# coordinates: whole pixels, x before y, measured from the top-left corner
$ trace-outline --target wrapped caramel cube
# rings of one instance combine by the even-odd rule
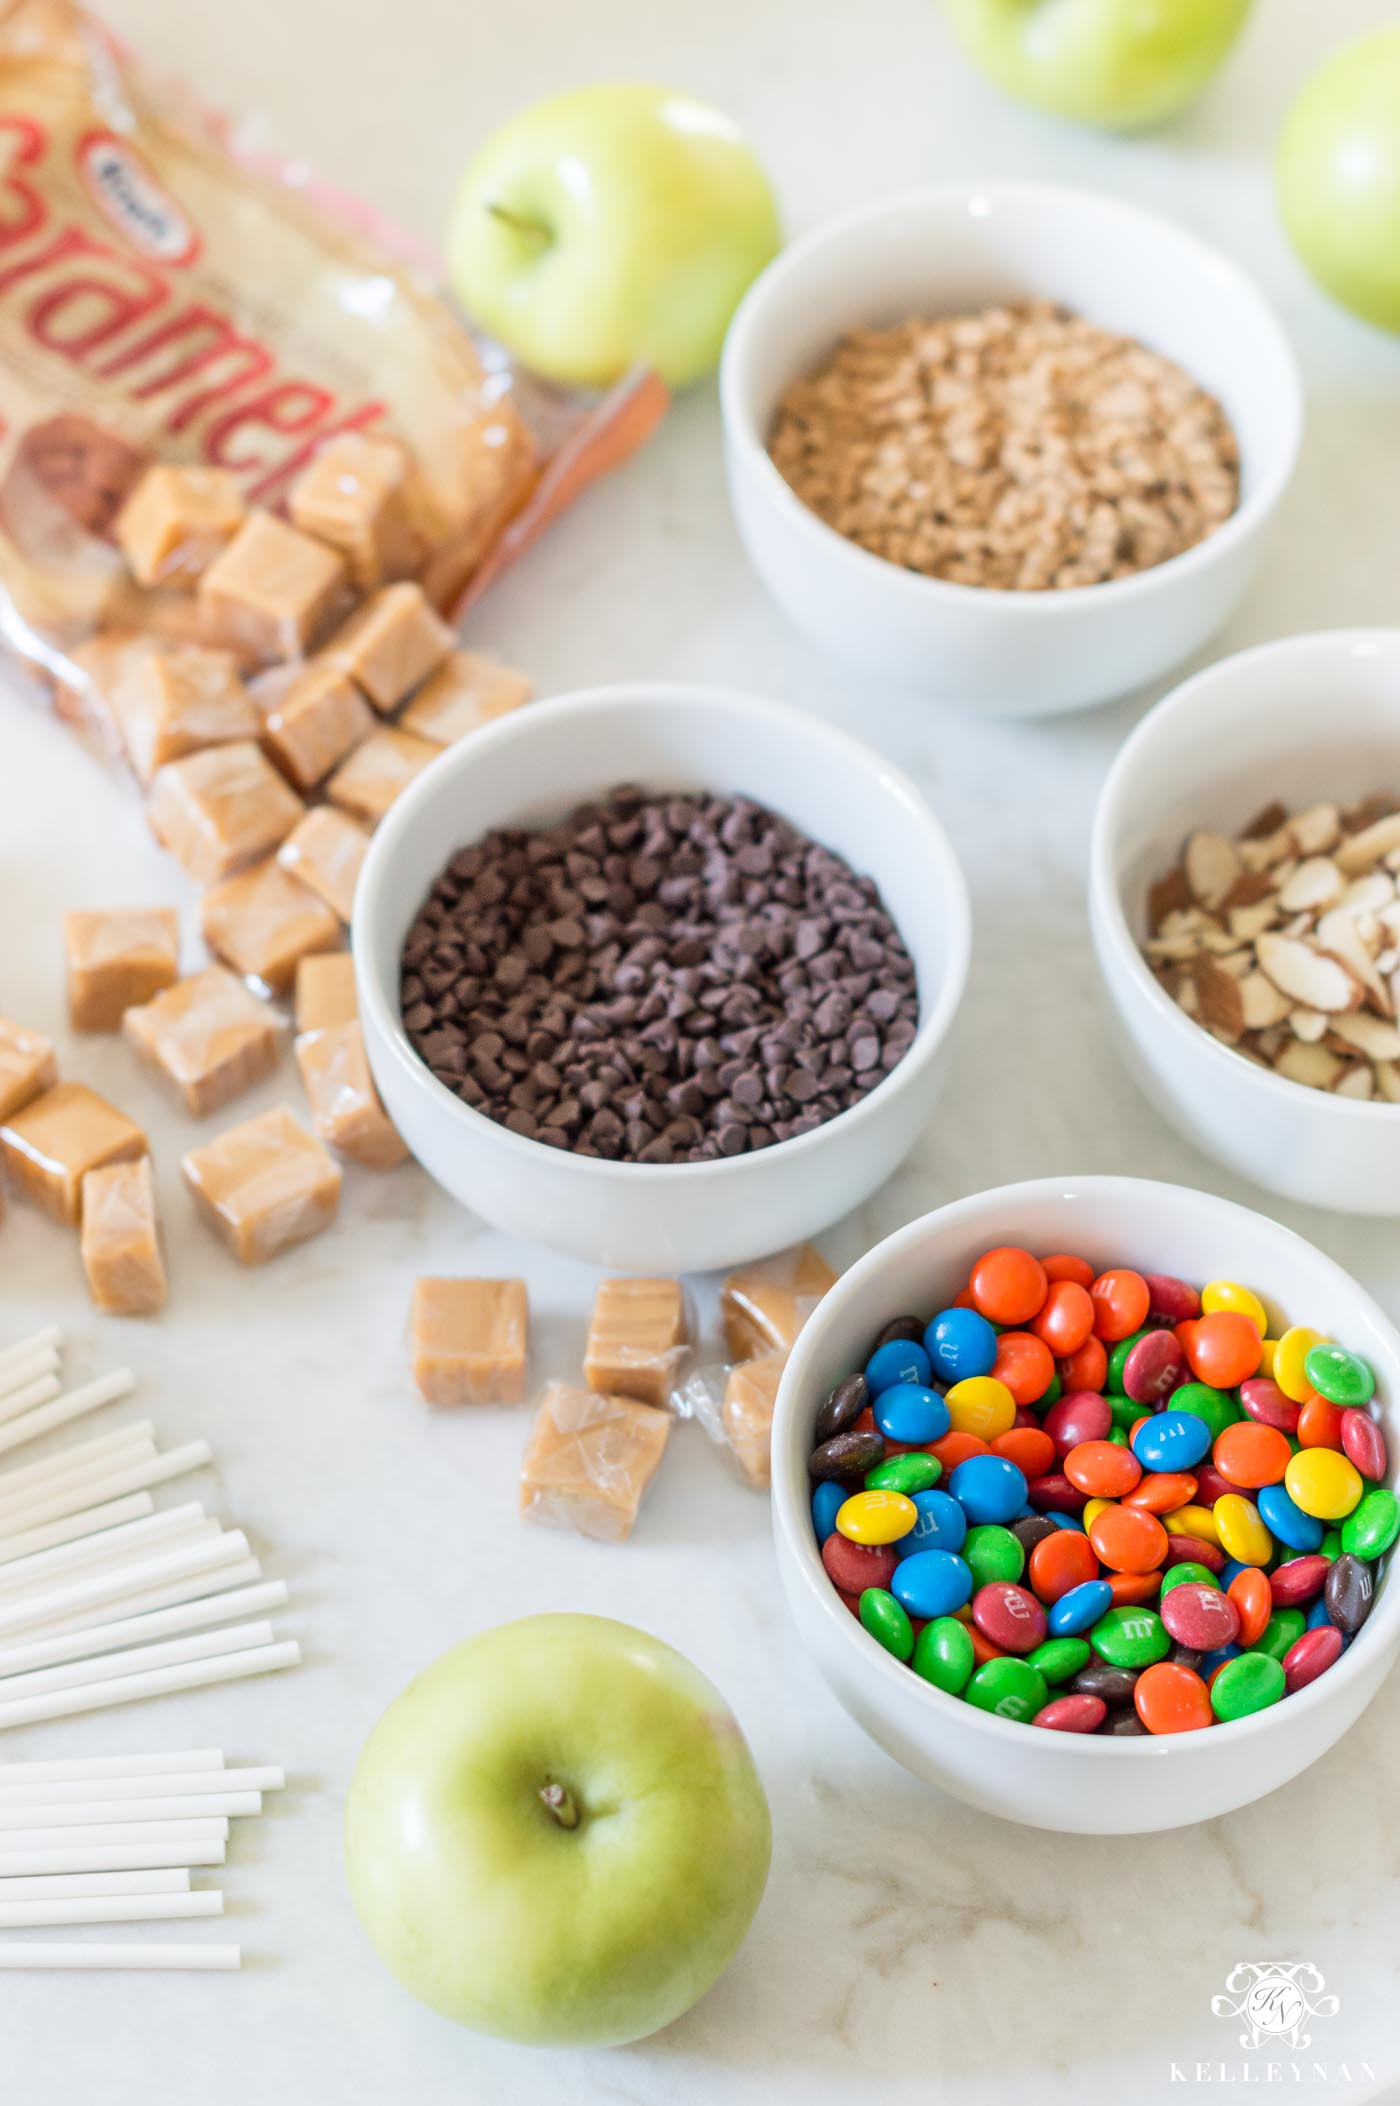
[[[633,1400],[551,1382],[541,1397],[522,1467],[519,1508],[528,1517],[605,1542],[622,1542],[630,1534],[642,1499],[661,1460],[672,1422],[669,1414]]]
[[[686,1314],[681,1284],[673,1279],[614,1278],[601,1281],[596,1292],[583,1366],[588,1386],[596,1392],[630,1397],[658,1408],[665,1407],[687,1340]]]
[[[523,705],[533,692],[527,676],[471,651],[458,649],[426,680],[400,719],[401,728],[444,747]]]
[[[91,1298],[100,1311],[120,1315],[143,1315],[158,1312],[167,1301],[168,1285],[161,1249],[150,1158],[146,1156],[89,1170],[82,1179],[82,1222],[80,1246]]]
[[[525,1283],[520,1279],[420,1278],[414,1285],[410,1327],[413,1373],[420,1395],[429,1403],[447,1406],[492,1402],[518,1402],[523,1398],[528,1348],[528,1301]]]
[[[264,742],[275,759],[299,790],[309,791],[373,731],[374,717],[366,701],[348,674],[324,656],[308,665],[291,682],[264,722]]]
[[[142,1007],[126,1011],[124,1033],[143,1058],[167,1077],[180,1093],[189,1112],[198,1118],[217,1110],[270,1074],[277,1064],[284,1025],[276,1013],[225,968],[216,965],[179,982]]]
[[[838,1276],[812,1244],[805,1244],[742,1268],[727,1276],[721,1289],[720,1304],[730,1359],[740,1361],[762,1357],[775,1349],[790,1350],[807,1319]]]
[[[358,1011],[353,958],[351,952],[336,951],[308,955],[299,961],[296,973],[295,1018],[298,1035],[335,1028],[358,1018]]]
[[[149,1147],[144,1132],[108,1101],[82,1083],[59,1083],[9,1117],[0,1130],[0,1149],[15,1189],[59,1221],[74,1226],[80,1221],[82,1180],[89,1170],[144,1155]]]
[[[178,978],[179,927],[175,909],[112,909],[71,912],[64,919],[69,1018],[73,1030],[80,1032],[109,1032],[119,1029],[127,1009],[147,1002]]]
[[[369,836],[348,815],[329,806],[318,806],[309,810],[279,847],[278,858],[283,867],[318,896],[346,925],[351,921],[356,884],[369,846]]]
[[[346,582],[346,568],[339,553],[264,510],[255,510],[204,572],[198,586],[201,611],[210,636],[263,662],[303,655],[332,618]]]
[[[440,748],[411,734],[385,727],[356,748],[330,778],[326,793],[332,802],[374,827],[401,792],[439,754]]]
[[[367,591],[388,579],[406,575],[416,568],[422,551],[412,525],[407,493],[408,465],[400,446],[350,431],[327,443],[293,486],[288,507],[296,527],[341,551],[357,586]]]
[[[111,705],[129,762],[142,783],[149,783],[159,767],[206,747],[256,737],[261,723],[231,653],[191,644],[152,645],[131,655],[111,687]]]
[[[201,928],[209,948],[241,974],[275,994],[291,989],[300,959],[310,953],[330,949],[339,943],[341,930],[337,917],[272,857],[210,889],[201,903]]]
[[[114,535],[138,583],[144,586],[177,583],[193,585],[243,524],[245,508],[236,476],[226,470],[196,465],[158,464],[148,469],[126,501],[115,522]]]
[[[778,1390],[788,1355],[785,1348],[732,1367],[726,1381],[721,1414],[724,1432],[746,1478],[757,1488],[767,1489],[771,1482],[771,1427]]]
[[[43,1092],[51,1089],[58,1079],[58,1065],[53,1045],[46,1036],[0,1016],[0,1122],[5,1121]]]
[[[317,1135],[338,1153],[369,1169],[386,1169],[403,1162],[408,1151],[384,1109],[371,1074],[361,1026],[356,1018],[332,1027],[299,1034],[294,1049]]]
[[[304,812],[303,802],[251,741],[238,741],[209,748],[159,768],[154,778],[146,814],[154,834],[198,883],[208,884],[224,879],[276,849]]]
[[[454,631],[440,618],[416,583],[400,582],[383,587],[363,604],[327,646],[326,656],[351,677],[381,712],[391,711],[443,662],[454,643]]]
[[[262,1264],[287,1248],[320,1233],[334,1219],[340,1200],[341,1173],[324,1149],[284,1107],[277,1107],[188,1152],[181,1169],[199,1208],[234,1256],[246,1265]]]

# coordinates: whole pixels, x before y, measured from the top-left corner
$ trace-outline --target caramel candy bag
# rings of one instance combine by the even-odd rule
[[[458,316],[364,210],[336,200],[294,167],[241,157],[226,126],[153,82],[74,0],[0,0],[0,635],[47,678],[62,709],[111,733],[92,668],[93,639],[138,637],[259,653],[271,638],[301,650],[363,595],[409,575],[448,614],[512,557],[581,485],[642,441],[664,408],[664,390],[646,376],[600,404],[527,385],[493,349],[484,360]],[[256,578],[258,620],[217,587],[237,536],[270,517],[323,552],[331,606],[307,606],[275,575]]]

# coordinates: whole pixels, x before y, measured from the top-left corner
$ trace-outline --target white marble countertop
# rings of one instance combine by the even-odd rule
[[[1400,1682],[1394,1678],[1344,1745],[1288,1789],[1238,1815],[1181,1835],[1098,1843],[1024,1830],[973,1814],[917,1785],[863,1739],[797,1652],[776,1588],[766,1509],[695,1428],[681,1429],[630,1547],[615,1551],[519,1524],[512,1502],[524,1417],[508,1410],[432,1416],[411,1392],[402,1337],[411,1281],[420,1271],[524,1272],[538,1316],[539,1373],[574,1365],[594,1276],[586,1268],[499,1240],[409,1168],[388,1178],[350,1171],[338,1228],[257,1276],[240,1273],[192,1218],[177,1172],[192,1129],[115,1040],[71,1045],[60,1025],[60,914],[75,905],[189,897],[128,792],[40,714],[0,696],[0,1009],[57,1031],[70,1072],[107,1089],[152,1131],[172,1254],[173,1302],[160,1321],[121,1325],[89,1311],[71,1237],[16,1204],[0,1237],[0,1344],[52,1317],[70,1329],[75,1366],[135,1365],[142,1407],[169,1439],[209,1434],[219,1467],[208,1493],[295,1589],[287,1616],[308,1656],[297,1673],[10,1736],[3,1757],[223,1742],[232,1759],[285,1762],[294,1784],[233,1849],[226,1930],[247,1948],[241,1979],[12,1977],[0,2001],[0,2091],[51,2106],[433,2103],[835,2101],[1157,2101],[1241,2070],[1237,2030],[1209,2007],[1237,1960],[1312,1959],[1341,2003],[1282,2082],[1358,2101],[1400,2084],[1396,2012]],[[796,230],[844,204],[922,180],[988,173],[1104,185],[1204,230],[1257,273],[1282,311],[1304,363],[1312,422],[1274,556],[1221,650],[1311,626],[1394,620],[1400,521],[1400,350],[1331,311],[1300,275],[1273,221],[1266,158],[1285,99],[1326,47],[1394,14],[1386,0],[1266,0],[1218,91],[1170,135],[1128,145],[1071,133],[1006,105],[964,70],[930,0],[709,0],[701,10],[641,0],[515,0],[494,10],[449,0],[249,0],[221,9],[111,0],[116,27],[213,98],[268,112],[272,134],[429,236],[459,164],[484,128],[533,96],[589,76],[663,77],[724,102],[752,127]],[[771,1885],[741,1959],[700,2007],[652,2043],[591,2058],[534,2056],[461,2033],[410,2002],[374,1961],[344,1895],[338,1838],[341,1795],[362,1736],[408,1676],[458,1636],[507,1617],[564,1604],[642,1621],[710,1672],[741,1715],[771,1794],[777,1839]],[[926,785],[962,856],[975,899],[975,960],[946,1098],[913,1163],[825,1245],[842,1262],[915,1213],[975,1188],[1033,1174],[1108,1169],[1199,1183],[1263,1207],[1270,1203],[1180,1144],[1136,1094],[1104,1041],[1082,907],[1085,842],[1098,781],[1142,702],[1035,726],[975,722],[847,675],[790,632],[750,577],[727,515],[712,389],[682,401],[646,457],[588,498],[475,618],[472,635],[532,669],[543,691],[648,674],[737,683],[856,724]],[[1400,1227],[1282,1210],[1400,1312]],[[253,1105],[299,1098],[290,1065]]]

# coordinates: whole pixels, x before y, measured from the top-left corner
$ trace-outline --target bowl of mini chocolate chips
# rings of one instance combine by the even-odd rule
[[[353,939],[360,1007],[374,1077],[393,1122],[424,1167],[470,1210],[495,1226],[609,1267],[690,1271],[740,1262],[802,1240],[864,1201],[911,1151],[931,1117],[970,957],[970,916],[965,883],[942,828],[915,786],[868,747],[795,709],[744,694],[663,685],[604,688],[532,705],[447,750],[398,800],[376,833],[356,894]]]

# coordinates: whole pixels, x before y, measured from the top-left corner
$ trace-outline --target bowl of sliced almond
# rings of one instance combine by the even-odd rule
[[[1342,630],[1284,639],[1228,658],[1175,688],[1148,714],[1121,750],[1100,794],[1091,855],[1090,913],[1098,965],[1129,1063],[1148,1097],[1191,1141],[1237,1172],[1286,1197],[1349,1212],[1400,1215],[1400,630]]]

